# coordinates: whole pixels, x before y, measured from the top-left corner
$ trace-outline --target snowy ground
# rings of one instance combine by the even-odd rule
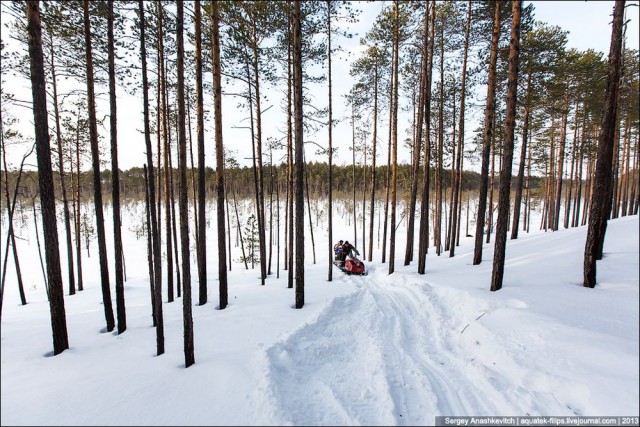
[[[508,243],[504,289],[489,293],[493,244],[485,245],[482,265],[471,266],[473,238],[463,238],[454,258],[429,252],[426,275],[416,274],[416,262],[403,267],[405,232],[404,223],[397,229],[396,273],[388,275],[388,264],[380,264],[380,248],[375,249],[368,277],[346,276],[334,268],[332,282],[327,282],[327,232],[315,228],[317,264],[313,265],[310,240],[307,236],[305,307],[294,309],[294,290],[286,287],[287,270],[276,279],[275,252],[271,275],[261,287],[257,269],[247,271],[236,261],[229,275],[229,307],[218,311],[215,221],[212,216],[208,230],[209,304],[193,307],[196,365],[184,369],[181,298],[169,304],[163,290],[166,354],[156,357],[155,331],[152,327],[145,238],[136,239],[134,232],[144,211],[133,208],[125,213],[124,239],[128,280],[125,285],[128,330],[121,335],[106,332],[99,280],[97,250],[92,246],[90,259],[84,251],[85,291],[65,297],[70,349],[53,358],[49,312],[33,233],[19,245],[29,305],[20,306],[12,267],[8,269],[1,332],[1,425],[430,425],[437,415],[639,415],[639,229],[637,216],[609,221],[604,258],[598,265],[599,284],[594,290],[580,287],[586,227],[555,232],[534,231]],[[333,239],[352,239],[352,227],[339,217]],[[197,303],[196,261],[192,251],[193,302]],[[61,257],[66,260],[65,243],[61,239]],[[240,248],[233,248],[235,262]],[[107,230],[111,229],[107,211]]]

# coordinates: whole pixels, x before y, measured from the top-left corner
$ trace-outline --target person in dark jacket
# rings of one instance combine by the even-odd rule
[[[341,260],[344,262],[345,261],[347,256],[351,257],[360,255],[357,249],[347,241],[346,240],[342,246],[342,256]]]

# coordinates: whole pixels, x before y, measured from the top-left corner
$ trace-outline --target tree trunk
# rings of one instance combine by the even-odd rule
[[[150,291],[152,311],[152,322],[155,328],[157,324],[156,319],[155,299],[154,284],[155,283],[154,276],[153,250],[150,229],[150,222],[149,182],[146,164],[144,166],[145,188],[145,205],[147,237],[147,257],[150,282]]]
[[[44,264],[41,247],[40,240],[40,234],[38,229],[37,220],[37,215],[35,199],[37,195],[32,198],[32,207],[34,224],[37,247],[43,280],[49,301],[51,299],[48,280],[47,277],[47,273]]]
[[[369,236],[369,247],[367,261],[372,262],[373,242],[374,217],[376,184],[376,163],[377,131],[377,116],[378,106],[377,108],[378,83],[377,58],[374,67],[374,100],[373,123],[372,154],[372,174],[371,179],[370,202],[370,213]],[[332,241],[330,238],[330,244]],[[367,248],[363,248],[364,251]]]
[[[252,31],[253,33],[253,66],[255,90],[256,123],[257,177],[257,183],[258,187],[257,202],[259,244],[261,275],[261,285],[264,285],[267,274],[266,263],[265,219],[264,198],[264,185],[262,161],[262,131],[260,90],[259,78],[258,59],[259,52],[257,42],[257,31],[254,20]]]
[[[38,1],[27,1],[26,6],[26,11],[32,92],[36,147],[38,167],[38,177],[41,203],[42,221],[45,238],[45,253],[47,264],[48,290],[53,338],[54,356],[69,348],[60,261],[56,218],[54,189],[49,138],[48,120],[46,100],[46,86],[41,35],[41,21]]]
[[[302,91],[302,43],[301,20],[300,1],[296,0],[294,4],[293,25],[293,62],[295,134],[296,192],[295,208],[296,208],[295,221],[296,245],[295,249],[296,257],[296,272],[295,305],[298,310],[304,306],[304,256],[305,252],[304,243],[304,221],[303,176],[303,113],[302,108],[303,104]]]
[[[394,273],[395,255],[396,216],[397,194],[397,154],[398,142],[397,127],[398,105],[398,96],[399,50],[399,1],[395,0],[395,18],[394,41],[395,45],[393,63],[393,77],[395,81],[393,99],[393,136],[392,159],[391,192],[391,216],[389,262],[389,274]]]
[[[620,195],[621,203],[621,216],[627,216],[628,205],[629,197],[629,173],[630,153],[631,137],[629,134],[629,120],[627,120],[627,128],[626,132],[625,145],[623,148],[623,152],[624,154],[623,159],[624,163],[623,168],[623,182],[621,196]]]
[[[441,26],[440,30],[440,88],[438,114],[438,144],[436,172],[436,207],[434,233],[434,243],[436,250],[436,254],[440,256],[442,248],[442,223],[443,201],[443,179],[444,175],[443,168],[444,130],[444,26]]]
[[[56,138],[58,153],[58,160],[60,183],[62,192],[67,251],[67,258],[69,281],[69,295],[75,295],[75,280],[73,260],[73,247],[71,234],[70,215],[67,194],[67,189],[65,179],[62,140],[58,102],[57,84],[55,70],[54,49],[53,36],[51,33],[51,69],[53,92],[53,99],[54,113],[56,125]]]
[[[570,216],[572,199],[573,195],[574,177],[574,171],[576,167],[577,144],[578,136],[578,101],[576,100],[575,112],[574,117],[574,133],[571,152],[571,165],[569,175],[569,186],[565,203],[564,225],[563,225],[566,230],[569,226],[569,220]]]
[[[562,124],[559,153],[557,162],[558,166],[557,183],[555,203],[555,210],[553,228],[554,232],[558,230],[559,224],[561,201],[563,180],[563,172],[566,140],[567,128],[567,118],[569,106],[568,107],[569,97],[569,85],[567,82],[564,107],[562,115]]]
[[[415,226],[415,216],[417,197],[417,188],[420,159],[424,113],[423,106],[424,102],[427,73],[428,51],[427,43],[428,39],[428,5],[425,3],[424,26],[424,37],[420,75],[418,102],[416,123],[414,127],[415,133],[415,139],[412,166],[411,188],[407,231],[407,235],[404,266],[409,265],[411,260],[413,259]]]
[[[109,281],[108,264],[105,233],[102,194],[97,126],[95,104],[93,64],[88,0],[83,1],[84,15],[84,22],[86,57],[86,70],[88,101],[89,128],[91,147],[93,171],[94,200],[97,230],[100,270],[103,301],[107,330],[109,332],[113,330],[115,326]]]
[[[187,122],[190,165],[190,175],[193,199],[194,229],[196,249],[196,263],[199,263],[199,251],[200,247],[199,242],[199,228],[198,213],[197,188],[195,180],[195,170],[193,152],[191,123],[190,106],[188,85],[185,89],[185,95]],[[199,273],[199,267],[198,269],[198,275]]]
[[[216,176],[218,239],[218,265],[219,287],[219,309],[225,309],[228,303],[225,241],[224,218],[225,214],[224,207],[224,149],[222,137],[221,81],[220,56],[219,14],[217,1],[212,1],[211,5],[213,13],[213,61],[214,83],[215,130],[216,148]],[[204,225],[201,221],[201,227]]]
[[[585,193],[584,202],[583,215],[581,222],[581,225],[586,225],[588,217],[591,207],[593,199],[594,187],[595,182],[594,178],[595,174],[595,159],[593,155],[593,151],[589,149],[588,158],[588,168],[587,173],[588,177],[585,192],[586,193],[588,190],[588,197]],[[594,138],[598,138],[598,133],[594,130]]]
[[[495,141],[496,137],[495,132],[492,136],[491,147],[491,172],[490,181],[489,202],[487,208],[488,209],[487,216],[487,229],[486,244],[490,243],[490,240],[493,228],[493,216],[494,206],[493,199],[494,191],[495,169],[495,158],[496,152]]]
[[[306,159],[303,151],[304,174],[305,184],[304,182],[305,188],[306,196],[310,228],[310,234],[312,246],[313,264],[316,264],[315,248],[315,244],[313,230],[310,202],[310,195],[308,181],[308,170],[306,166]]]
[[[292,115],[293,69],[293,15],[291,9],[291,2],[288,1],[288,75],[287,119],[287,145],[288,167],[288,209],[288,247],[289,251],[287,255],[288,275],[288,288],[294,288],[294,267],[293,263],[294,255],[294,167]]]
[[[578,159],[577,158],[578,163],[577,167],[576,178],[577,183],[576,196],[574,203],[574,212],[572,220],[572,227],[577,227],[580,216],[581,201],[582,191],[582,177],[583,173],[584,153],[585,140],[586,126],[586,111],[584,111],[582,119],[581,134],[581,138]]]
[[[357,245],[357,217],[356,194],[356,184],[355,171],[356,167],[355,160],[355,110],[354,101],[352,100],[351,110],[352,140],[352,200],[353,216],[354,244]]]
[[[228,267],[229,271],[232,271],[232,267],[231,250],[232,252],[231,243],[231,235],[230,216],[231,218],[230,212],[228,192],[227,188],[227,184],[225,181],[224,185],[225,207],[225,212],[227,224],[227,253],[229,257],[228,263]]]
[[[205,163],[204,128],[204,113],[202,63],[202,54],[201,13],[200,0],[196,0],[195,5],[195,53],[197,109],[196,110],[197,134],[198,180],[198,210],[197,214],[199,226],[197,230],[199,251],[197,251],[198,257],[199,306],[207,303],[207,276],[206,253],[206,214]]]
[[[391,176],[391,163],[392,141],[392,134],[394,125],[392,116],[393,114],[393,103],[394,83],[393,76],[390,79],[389,106],[389,121],[388,144],[388,155],[387,160],[385,200],[383,235],[383,242],[381,262],[386,263],[386,247],[388,223],[388,214]],[[394,44],[392,49],[396,49]],[[393,75],[393,70],[391,70],[391,75]],[[393,52],[392,57],[396,54]]]
[[[527,85],[525,107],[523,123],[523,132],[521,150],[520,160],[516,184],[514,206],[513,221],[511,229],[511,239],[517,239],[518,235],[522,197],[525,164],[526,160],[530,113],[531,107],[531,92],[532,88],[531,83],[531,78],[532,72],[529,70],[527,78]]]
[[[550,141],[549,164],[548,166],[549,170],[548,175],[548,185],[547,208],[546,207],[547,214],[545,224],[545,230],[546,232],[548,227],[553,229],[555,212],[555,199],[556,177],[555,170],[556,164],[555,131],[555,116],[552,115],[551,120],[551,128],[550,130],[551,134]]]
[[[500,186],[498,206],[498,216],[496,228],[496,236],[491,284],[491,291],[496,291],[502,288],[504,269],[506,240],[508,221],[513,151],[517,96],[517,84],[519,64],[520,40],[520,24],[522,0],[514,0],[512,4],[512,18],[509,60],[509,74],[507,90],[505,136],[503,147],[503,158],[500,179]]]
[[[613,160],[612,158],[612,178],[611,187],[610,194],[611,192],[612,201],[611,205],[612,209],[607,213],[608,217],[609,218],[613,219],[617,218],[617,213],[614,208],[617,204],[617,191],[619,184],[619,155],[621,125],[619,119],[616,124],[616,129],[614,135]],[[615,102],[618,104],[618,101]]]
[[[24,155],[20,165],[12,199],[9,193],[7,167],[5,150],[4,133],[2,122],[1,113],[0,111],[0,147],[2,150],[2,157],[5,179],[5,194],[7,202],[8,228],[2,271],[2,276],[0,288],[0,318],[2,310],[4,290],[6,277],[6,270],[8,258],[8,248],[11,243],[18,284],[18,288],[22,306],[27,304],[17,250],[13,226],[13,219],[17,198],[19,188],[25,161],[31,154],[35,148],[35,145],[32,145],[31,149]]]
[[[634,155],[634,166],[632,169],[632,183],[631,192],[629,201],[628,215],[634,215],[638,213],[638,208],[640,204],[640,191],[637,173],[640,165],[639,149],[640,145],[637,138],[636,139]]]
[[[366,183],[367,175],[366,177],[367,167],[367,151],[366,140],[363,136],[363,162],[362,195],[362,248],[364,253],[366,249]]]
[[[279,265],[280,257],[279,259],[280,253],[280,201],[279,194],[280,182],[278,178],[276,180],[276,204],[277,208],[276,212],[277,232],[276,231],[277,240],[276,263],[276,278],[280,279],[280,263]],[[279,177],[278,169],[276,165],[276,177]]]
[[[267,267],[267,276],[272,274],[271,270],[273,249],[273,183],[273,162],[272,147],[269,147],[269,207],[270,211],[269,215],[269,253]]]
[[[180,297],[181,291],[181,275],[180,264],[178,254],[179,254],[178,245],[178,237],[176,221],[178,221],[179,207],[178,208],[178,215],[176,215],[175,201],[174,182],[173,175],[174,177],[174,169],[172,163],[172,154],[169,149],[168,157],[169,165],[167,173],[169,177],[169,201],[168,205],[170,209],[170,215],[171,219],[170,222],[172,229],[173,248],[175,265],[177,297]],[[168,143],[171,147],[171,139],[168,137]],[[169,129],[168,134],[170,136],[171,133]],[[173,297],[170,301],[168,302],[173,302]]]
[[[435,5],[435,0],[431,0],[431,8],[429,40],[428,69],[426,79],[426,93],[423,107],[425,111],[424,114],[426,125],[423,164],[423,187],[421,197],[421,214],[419,243],[418,274],[425,274],[426,262],[426,255],[428,251],[429,231],[429,223],[428,219],[429,211],[430,169],[430,137],[431,120],[430,116],[431,104],[431,87],[434,39]]]
[[[585,247],[584,270],[584,286],[592,288],[596,286],[596,261],[602,249],[607,226],[608,210],[610,203],[611,177],[611,172],[613,152],[613,141],[617,117],[617,107],[616,102],[618,98],[622,36],[622,30],[625,0],[616,0],[613,16],[613,22],[608,67],[607,91],[605,96],[604,113],[598,143],[597,161],[594,179],[594,190]]]
[[[190,244],[188,214],[187,169],[186,135],[185,128],[184,47],[183,33],[184,17],[184,6],[182,2],[177,2],[177,73],[178,125],[179,165],[179,204],[182,266],[184,346],[185,364],[187,368],[195,363],[194,353],[192,307],[190,265]],[[222,264],[222,269],[226,271],[226,265]],[[224,228],[222,234],[224,235]]]
[[[449,191],[449,215],[446,214],[446,202],[445,205],[445,228],[446,232],[444,250],[448,252],[450,247],[451,229],[453,225],[452,219],[453,213],[454,186],[456,171],[456,163],[457,159],[456,154],[457,146],[456,135],[457,137],[456,128],[456,97],[455,76],[454,74],[452,81],[452,118],[451,160],[451,169]]]
[[[453,184],[454,190],[451,233],[450,252],[450,257],[455,256],[456,236],[457,238],[459,217],[458,211],[460,203],[460,187],[462,179],[462,160],[464,152],[464,139],[465,99],[467,58],[471,20],[471,0],[469,0],[468,5],[467,20],[466,25],[463,64],[461,84],[460,105],[460,112],[458,136],[458,153],[455,179]]]
[[[159,75],[160,77],[159,86],[161,106],[161,110],[158,115],[161,126],[162,139],[164,146],[163,154],[164,168],[164,186],[165,208],[165,226],[167,270],[167,288],[168,302],[174,302],[174,283],[172,239],[172,201],[171,194],[170,179],[172,172],[170,165],[171,146],[169,124],[166,79],[164,53],[163,10],[161,2],[156,3],[158,18],[158,53]],[[161,212],[160,205],[157,210]],[[160,152],[160,146],[158,146],[158,152]],[[160,201],[161,195],[158,198]]]
[[[485,111],[481,169],[480,186],[480,190],[477,214],[473,265],[477,265],[481,263],[482,257],[485,216],[487,205],[489,159],[494,130],[496,79],[496,69],[498,48],[498,44],[500,36],[500,17],[501,1],[497,0],[494,4],[494,16],[490,58],[489,63],[488,77],[487,98]]]
[[[76,238],[76,261],[78,277],[78,291],[83,291],[82,259],[81,236],[81,217],[80,198],[81,194],[80,179],[80,139],[79,135],[80,123],[80,110],[78,107],[76,130],[76,180],[75,184],[76,192],[76,206],[74,210]]]
[[[120,191],[119,171],[118,164],[117,131],[117,114],[115,73],[114,22],[113,9],[114,5],[113,1],[108,1],[108,7],[109,79],[110,115],[112,186],[112,198],[114,233],[114,244],[116,291],[116,309],[118,324],[118,334],[123,333],[126,329],[126,315],[123,276],[123,250],[121,232]]]
[[[237,206],[236,196],[235,191],[235,187],[232,186],[233,190],[233,196],[234,208],[236,220],[236,225],[240,239],[241,249],[243,262],[244,260],[245,269],[248,270],[247,257],[245,251],[244,244],[244,240],[242,236],[241,227]]]
[[[151,221],[151,233],[153,245],[154,275],[154,284],[153,288],[155,305],[154,309],[156,325],[156,334],[157,354],[158,356],[164,353],[164,330],[162,304],[161,252],[159,238],[158,222],[157,221],[155,199],[155,182],[150,135],[148,102],[148,86],[146,62],[145,27],[145,19],[144,4],[143,0],[139,0],[140,38],[142,70],[143,100],[145,143],[148,167],[149,198],[149,202]]]
[[[332,9],[331,0],[327,0],[327,32],[328,46],[327,50],[328,62],[328,96],[329,100],[328,113],[328,198],[328,251],[329,255],[328,270],[328,281],[332,281],[333,261],[334,256],[333,251],[333,162],[333,152],[332,131],[333,127],[332,110],[332,73],[331,58],[332,54],[331,47],[331,11]],[[375,137],[375,116],[376,112],[374,110],[374,139]]]

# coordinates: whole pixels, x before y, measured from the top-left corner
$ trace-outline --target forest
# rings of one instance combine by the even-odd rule
[[[120,210],[128,204],[144,203],[150,289],[158,355],[164,353],[163,290],[183,298],[185,366],[194,364],[192,306],[207,304],[207,277],[218,278],[219,309],[227,307],[231,232],[236,199],[251,202],[256,232],[243,236],[255,245],[261,286],[270,274],[274,202],[284,231],[284,265],[298,310],[305,305],[305,241],[312,212],[310,199],[326,204],[327,229],[309,231],[327,235],[329,254],[336,239],[332,222],[337,203],[348,205],[361,234],[363,258],[372,262],[375,218],[382,229],[382,261],[393,275],[397,259],[425,274],[427,251],[453,258],[473,201],[472,230],[464,234],[475,238],[474,265],[479,264],[491,234],[495,244],[490,291],[502,289],[506,241],[535,226],[552,231],[586,225],[583,287],[595,288],[608,220],[639,213],[639,50],[627,46],[627,12],[633,5],[620,0],[613,3],[609,52],[568,48],[566,30],[535,19],[535,1],[386,1],[348,64],[353,84],[346,97],[332,98],[337,76],[331,73],[343,41],[353,37],[348,26],[359,19],[358,3],[339,1],[71,1],[3,1],[2,13],[12,17],[3,34],[20,47],[11,49],[2,41],[2,230],[2,296],[9,257],[16,266],[18,286],[22,286],[14,229],[19,213],[39,210],[55,355],[69,348],[63,299],[83,289],[81,253],[88,235],[97,240],[106,329],[121,334],[127,329]],[[141,98],[140,132],[144,137],[145,164],[122,171],[117,161],[130,150],[131,136],[118,134],[118,89]],[[242,165],[234,149],[238,142],[223,140],[223,98],[231,98],[248,118],[250,165]],[[338,104],[348,107],[351,141],[339,140],[350,161],[335,165],[337,145],[334,132]],[[218,270],[206,269],[207,211],[215,209]],[[29,80],[32,96],[27,102],[4,83],[9,75]],[[266,113],[275,104],[284,128],[272,133]],[[34,134],[24,134],[19,128],[26,107],[33,116]],[[406,247],[395,246],[399,221],[406,221]],[[104,209],[109,206],[115,235],[106,237]],[[541,223],[531,224],[531,205],[542,206]],[[235,236],[244,233],[236,209]],[[215,167],[205,165],[205,153],[215,156]],[[107,257],[107,240],[113,243],[114,260]],[[27,167],[33,154],[38,159],[36,168]],[[95,215],[95,224],[87,224],[87,211]],[[330,256],[327,281],[334,279]],[[61,263],[66,263],[69,277],[62,277]],[[399,162],[399,153],[407,154],[408,162]],[[110,296],[115,282],[115,307]],[[306,161],[314,149],[318,158]],[[279,104],[266,99],[282,97]]]

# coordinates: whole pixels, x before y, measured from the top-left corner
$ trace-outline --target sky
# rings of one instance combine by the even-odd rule
[[[608,55],[611,31],[610,24],[614,1],[534,1],[536,19],[558,26],[568,31],[568,46],[583,50],[591,48]],[[362,9],[360,21],[348,28],[355,36],[351,39],[337,39],[332,43],[344,45],[345,51],[341,58],[334,58],[333,65],[334,92],[333,97],[334,119],[339,121],[334,130],[335,164],[351,164],[351,129],[349,117],[350,112],[343,99],[353,84],[353,80],[349,75],[350,60],[360,51],[359,40],[370,28],[385,2],[379,2],[358,2],[356,6]],[[119,163],[121,170],[140,165],[146,162],[142,124],[142,101],[119,90],[118,107]],[[251,150],[249,129],[245,129],[248,118],[246,110],[237,108],[237,99],[227,96],[223,98],[223,141],[242,166],[251,164]],[[281,138],[285,127],[278,103],[280,91],[263,86],[263,92],[271,99],[263,105],[263,111],[272,106],[263,116],[265,142],[268,137]],[[410,115],[400,114],[398,162],[408,162],[410,154],[407,148],[402,146],[402,140],[407,137],[411,122]],[[638,7],[628,7],[628,46],[638,50]],[[205,131],[205,164],[214,168],[215,158],[212,125],[207,125]],[[20,93],[23,99],[31,100],[30,87],[28,82],[9,79],[7,87]],[[321,108],[327,105],[327,87],[315,87],[310,94],[315,104]],[[304,136],[308,140],[326,147],[328,139],[327,131],[325,126],[316,134]],[[17,148],[8,150],[9,163],[16,166],[26,149]],[[24,135],[33,133],[30,114],[25,115],[19,112]],[[316,155],[316,146],[307,144],[306,155],[308,160],[326,161],[326,155]],[[378,163],[386,159],[386,136],[380,139],[378,154]],[[469,112],[466,130],[474,129],[473,123],[479,123],[479,116]],[[379,129],[379,135],[387,135],[387,115],[383,114]],[[98,131],[108,137],[108,125]],[[281,150],[275,153],[275,161],[285,153]],[[468,163],[464,167],[474,169],[480,166]],[[192,121],[193,135],[195,140],[195,117]],[[471,141],[473,136],[469,131],[465,140]],[[102,107],[106,115],[107,103],[102,101]],[[7,18],[3,12],[2,19]]]
[[[163,292],[165,354],[156,356],[156,332],[152,326],[145,238],[135,234],[144,215],[142,203],[123,207],[123,236],[127,280],[125,286],[127,329],[123,334],[106,333],[95,240],[90,245],[90,258],[83,247],[84,290],[70,297],[65,285],[65,306],[70,348],[53,357],[49,308],[38,262],[37,245],[29,209],[20,223],[18,248],[22,262],[28,305],[20,306],[14,271],[9,266],[0,331],[0,412],[2,425],[108,426],[113,425],[434,425],[435,416],[638,416],[640,411],[639,350],[639,224],[637,215],[609,221],[602,260],[598,262],[598,284],[593,290],[581,286],[586,226],[548,233],[538,229],[541,205],[534,206],[531,233],[521,233],[518,240],[507,240],[503,290],[489,292],[494,242],[484,246],[482,264],[472,266],[473,238],[463,238],[454,258],[428,251],[425,276],[416,274],[416,262],[403,266],[406,223],[399,224],[394,274],[388,275],[388,264],[380,264],[381,248],[376,242],[372,262],[366,262],[368,276],[346,276],[334,267],[332,283],[327,281],[327,249],[326,216],[314,223],[317,263],[313,264],[311,240],[305,230],[305,306],[294,309],[294,290],[287,288],[286,271],[275,268],[283,253],[274,251],[272,274],[261,287],[257,268],[246,270],[238,260],[240,249],[232,242],[232,270],[228,273],[229,306],[219,311],[214,206],[209,209],[210,224],[207,232],[208,304],[198,306],[195,261],[191,256],[195,364],[185,369],[183,349],[182,298],[168,304],[165,281]],[[334,237],[354,241],[345,206],[335,201]],[[110,273],[113,278],[112,221],[108,208],[105,219]],[[61,259],[66,259],[65,244],[61,244]],[[240,213],[245,217],[247,205],[241,205]],[[355,244],[363,253],[361,240]]]

